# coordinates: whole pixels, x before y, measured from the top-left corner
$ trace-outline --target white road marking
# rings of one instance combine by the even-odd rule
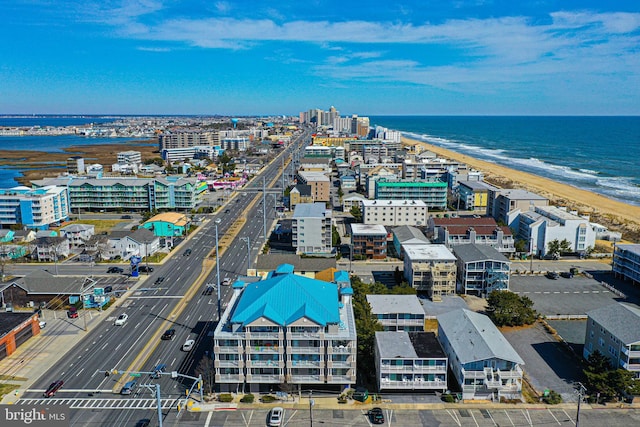
[[[560,421],[558,420],[550,409],[548,409],[548,411],[554,419],[558,424],[559,425],[561,425]]]

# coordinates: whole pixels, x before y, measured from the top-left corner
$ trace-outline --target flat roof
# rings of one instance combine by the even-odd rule
[[[356,235],[379,235],[383,234],[386,235],[387,231],[383,225],[375,224],[351,224],[352,234]]]
[[[532,192],[526,190],[520,189],[499,189],[495,192],[498,194],[508,198],[512,200],[548,200],[547,198]]]
[[[493,189],[497,188],[483,181],[458,181],[458,184],[466,187],[471,189],[472,190],[481,190],[488,191],[489,189]]]
[[[446,356],[434,333],[430,332],[378,331],[375,335],[376,344],[381,358],[390,359],[445,358]]]
[[[416,295],[366,295],[366,299],[371,307],[371,312],[375,314],[396,313],[400,313],[419,314],[424,315],[424,310]]]
[[[314,203],[300,203],[296,205],[294,209],[293,218],[320,218],[331,217],[331,211],[326,209],[326,204],[322,202],[316,202]]]
[[[456,261],[456,257],[451,252],[445,245],[437,244],[418,244],[404,247],[405,255],[411,261],[435,260]]]
[[[11,312],[9,313],[0,313],[0,338],[3,337],[17,327],[22,323],[26,321],[36,314],[33,312],[26,313],[20,312]]]
[[[426,203],[421,200],[386,200],[378,199],[376,200],[363,200],[362,202],[365,207],[369,206],[376,207],[381,206],[388,207],[398,207],[403,206],[407,207],[411,206],[416,207],[426,207]]]

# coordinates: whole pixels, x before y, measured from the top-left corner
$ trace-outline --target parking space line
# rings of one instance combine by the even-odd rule
[[[560,421],[558,420],[550,409],[547,409],[548,411],[554,419],[558,424],[559,425],[561,425]]]
[[[521,410],[521,411],[525,419],[531,427],[532,426],[533,426],[532,420],[530,415],[528,411],[529,410]]]
[[[471,415],[477,427],[479,427],[479,425],[473,413],[473,411],[469,411],[469,412]]]
[[[515,427],[515,425],[508,413],[507,410],[504,410],[506,416],[513,427]]]
[[[457,414],[454,412],[447,409],[446,411],[452,418],[456,424],[460,427],[462,426],[461,422]]]
[[[573,424],[575,424],[574,420],[572,418],[566,411],[566,410],[562,409],[564,410],[562,410],[567,417],[569,421]]]
[[[492,415],[490,410],[486,410],[486,412],[489,416],[489,417],[496,427],[498,426],[498,424],[494,419]]]

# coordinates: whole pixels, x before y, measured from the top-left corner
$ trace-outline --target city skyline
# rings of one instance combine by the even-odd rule
[[[516,4],[506,1],[466,1],[435,3],[356,2],[347,6],[338,1],[282,2],[228,2],[140,0],[136,1],[70,1],[52,4],[38,0],[27,0],[0,5],[0,13],[4,18],[1,33],[7,42],[0,49],[0,114],[204,114],[241,115],[294,114],[312,108],[338,107],[341,114],[382,115],[640,115],[640,5],[625,0],[612,6],[593,1],[547,1]]]

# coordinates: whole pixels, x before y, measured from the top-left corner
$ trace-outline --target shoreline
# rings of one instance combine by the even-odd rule
[[[484,173],[486,182],[504,188],[519,188],[528,190],[548,198],[552,204],[564,206],[590,216],[591,221],[599,223],[615,230],[623,231],[623,239],[637,241],[640,237],[640,207],[615,200],[591,191],[582,189],[531,173],[521,171],[487,161],[482,160],[425,142],[402,136],[402,145],[412,147],[419,146],[424,149],[435,153],[439,156],[452,159],[466,164]]]

